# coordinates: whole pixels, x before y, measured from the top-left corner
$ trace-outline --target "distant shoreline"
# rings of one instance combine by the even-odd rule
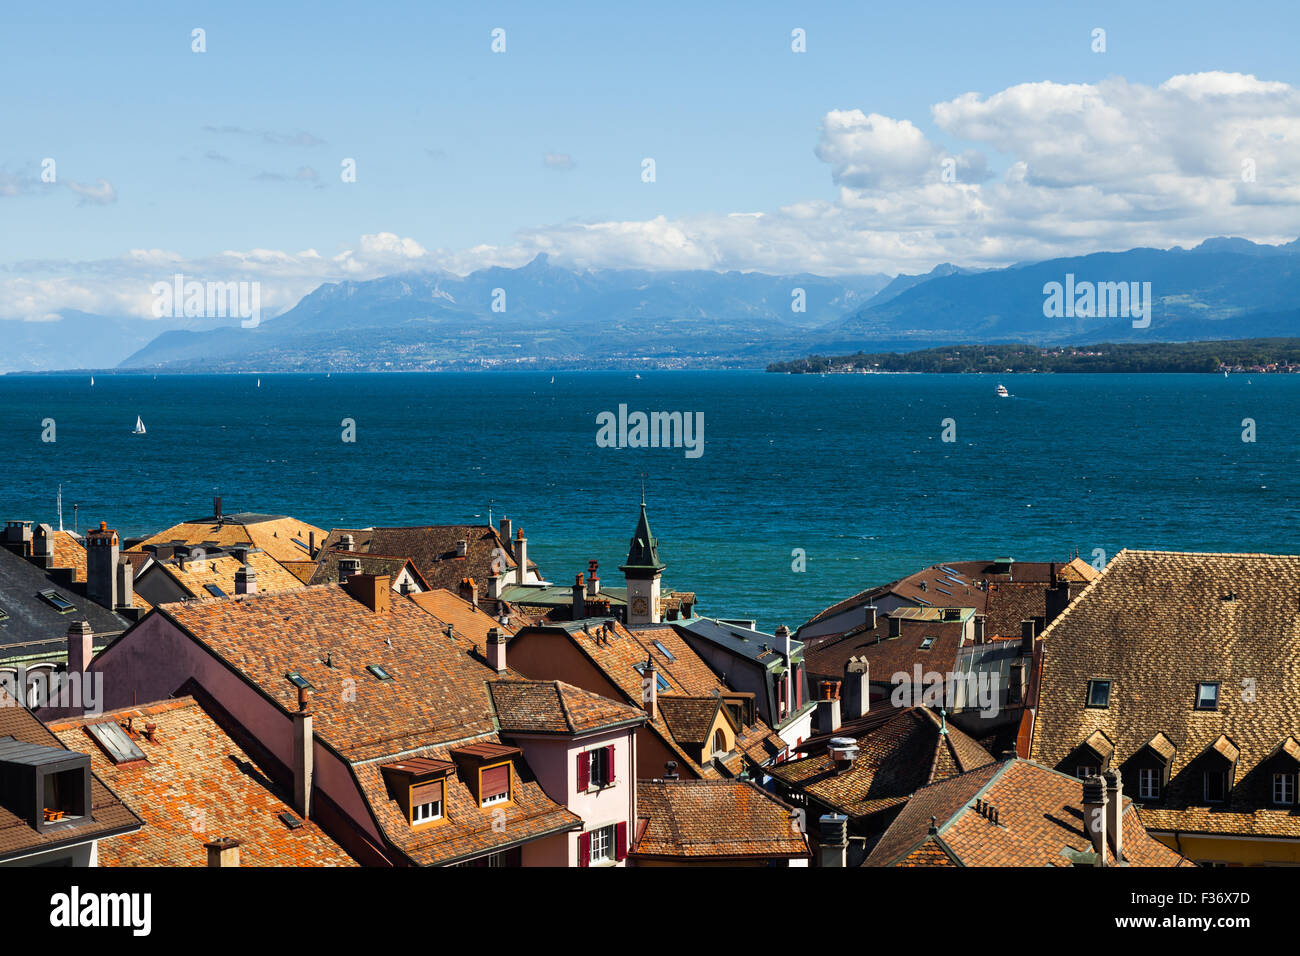
[[[819,374],[973,373],[1004,374],[1103,373],[1300,374],[1300,337],[1181,343],[1106,343],[1086,346],[970,345],[925,349],[914,352],[859,353],[837,356],[817,356],[769,364],[765,371],[792,374]]]

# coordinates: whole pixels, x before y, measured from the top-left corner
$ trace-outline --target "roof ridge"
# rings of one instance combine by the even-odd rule
[[[576,732],[576,727],[569,709],[565,702],[564,695],[560,688],[560,683],[557,679],[549,682],[556,695],[557,700],[567,728],[571,732]]]

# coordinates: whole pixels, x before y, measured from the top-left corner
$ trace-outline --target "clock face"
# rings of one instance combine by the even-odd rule
[[[642,614],[646,613],[648,607],[648,603],[645,597],[639,596],[633,600],[632,607],[635,614]]]

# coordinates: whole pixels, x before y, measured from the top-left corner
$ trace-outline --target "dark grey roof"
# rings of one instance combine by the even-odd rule
[[[19,764],[29,766],[42,766],[72,762],[85,762],[89,759],[82,754],[68,750],[66,747],[55,747],[20,741],[12,736],[0,737],[0,764]]]
[[[127,621],[89,599],[75,587],[84,589],[84,585],[69,585],[25,559],[4,548],[0,548],[0,659],[42,653],[60,654],[66,649],[66,636],[70,623],[88,620],[99,644],[107,637],[124,632],[129,625]],[[63,614],[39,595],[45,590],[53,590],[74,607]]]
[[[679,629],[686,630],[703,639],[726,649],[739,656],[746,657],[764,666],[770,663],[783,663],[784,641],[774,635],[754,629],[744,628],[701,616],[684,623],[674,622]],[[802,643],[791,638],[791,654],[796,657],[802,649]],[[760,660],[766,649],[777,653],[765,661]]]

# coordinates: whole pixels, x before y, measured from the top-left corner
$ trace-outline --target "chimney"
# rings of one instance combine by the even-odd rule
[[[234,558],[242,563],[246,564],[250,553],[253,549],[252,545],[245,543],[240,543],[232,546],[228,549],[230,553]]]
[[[841,709],[839,697],[839,682],[823,681],[820,684],[820,692],[816,707],[817,732],[824,734],[838,732],[841,722]]]
[[[516,583],[520,585],[525,584],[527,573],[527,543],[521,526],[516,532],[516,537],[514,543],[514,555],[517,564],[516,573]]]
[[[1091,776],[1082,781],[1084,818],[1085,830],[1091,842],[1093,852],[1097,855],[1096,866],[1102,867],[1106,866],[1105,851],[1107,844],[1107,795],[1105,782],[1101,776]]]
[[[354,548],[354,536],[350,533],[345,533],[339,536],[338,549],[351,552]]]
[[[653,658],[648,658],[642,678],[642,697],[644,709],[652,722],[658,718],[657,706],[657,668]]]
[[[1066,581],[1058,581],[1047,589],[1045,600],[1045,615],[1046,623],[1051,624],[1068,605],[1070,600],[1070,584]]]
[[[580,571],[576,577],[575,583],[572,590],[572,620],[581,620],[586,617],[585,592],[584,575]]]
[[[868,714],[870,698],[869,665],[866,656],[860,659],[852,658],[846,663],[843,687],[843,717],[850,720],[859,718]]]
[[[664,780],[669,781],[674,781],[679,779],[678,774],[676,769],[678,765],[676,761],[668,760],[665,764]]]
[[[496,627],[491,627],[487,633],[486,654],[488,663],[499,675],[507,671],[507,646],[508,634]]]
[[[298,710],[292,715],[293,727],[293,805],[305,821],[309,818],[311,806],[311,795],[313,780],[313,741],[312,716],[309,707],[311,691],[301,686],[298,690]]]
[[[8,549],[25,558],[30,556],[31,552],[32,533],[30,521],[22,520],[11,520],[6,523],[5,534],[5,545]]]
[[[219,496],[214,496],[213,501],[214,517],[216,525],[221,525],[223,522],[223,507],[222,498]]]
[[[134,607],[133,596],[134,566],[126,555],[120,555],[116,570],[116,592],[117,605],[115,610],[129,610]]]
[[[1107,832],[1109,844],[1117,866],[1123,862],[1122,829],[1123,800],[1122,781],[1119,773],[1114,770],[1108,770],[1101,775],[1106,783],[1107,806]]]
[[[889,629],[888,636],[891,638],[897,638],[901,636],[901,628],[902,618],[891,615],[889,618]]]
[[[499,523],[499,536],[508,548],[511,542],[512,530],[512,520],[508,517],[503,517]]]
[[[504,572],[493,576],[488,579],[488,597],[495,601],[500,601],[506,585],[505,575]]]
[[[101,521],[98,529],[86,533],[85,542],[87,557],[87,571],[86,594],[93,601],[109,609],[118,607],[116,590],[119,543],[116,531],[107,528],[106,522]]]
[[[595,559],[589,560],[587,582],[587,596],[592,597],[599,595],[600,591],[600,581],[597,573],[598,563]]]
[[[83,620],[71,623],[67,631],[67,670],[69,674],[86,672],[90,663],[93,653],[93,631],[89,622]]]
[[[878,609],[876,605],[872,604],[865,607],[865,625],[867,630],[874,631],[877,625],[878,619]]]
[[[207,851],[207,867],[240,867],[239,841],[229,837],[222,837],[203,844]]]
[[[235,572],[234,581],[235,592],[237,595],[244,594],[257,594],[257,582],[256,573],[248,564],[244,564]]]
[[[461,539],[457,541],[457,546],[456,553],[457,557],[463,558],[467,556],[468,550],[468,541],[465,539]]]
[[[974,644],[980,645],[985,643],[986,625],[986,617],[983,615],[974,615]]]
[[[461,598],[475,607],[478,606],[477,586],[473,578],[465,577],[461,581],[458,587],[458,594]]]
[[[37,566],[47,570],[54,567],[53,530],[49,524],[39,524],[36,529],[34,534],[32,552],[32,559]]]
[[[820,866],[825,867],[844,868],[847,864],[847,816],[838,814],[826,814],[819,817],[820,840]]]
[[[348,592],[360,601],[370,610],[377,613],[388,613],[391,607],[391,577],[386,574],[358,574],[350,577],[347,583]]]
[[[859,747],[854,739],[846,737],[832,737],[828,745],[828,753],[834,762],[836,775],[841,774],[851,768],[859,753]]]
[[[1021,620],[1021,629],[1020,652],[1022,656],[1032,655],[1034,639],[1036,636],[1036,623],[1032,620]]]
[[[360,573],[361,564],[358,558],[341,558],[338,563],[338,571],[339,583],[345,583],[352,576]]]
[[[316,558],[315,535],[314,531],[309,531],[308,536],[308,553],[309,557]]]

